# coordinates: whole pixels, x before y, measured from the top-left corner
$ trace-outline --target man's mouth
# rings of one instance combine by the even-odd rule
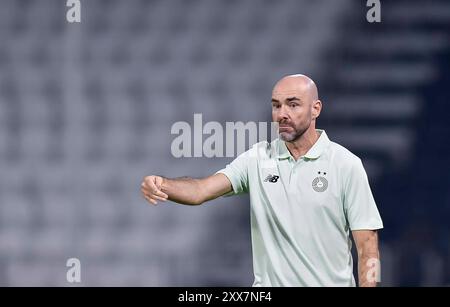
[[[284,125],[286,124],[282,125],[279,125],[279,129],[280,131],[284,130],[288,130],[292,128],[290,125]]]
[[[279,129],[279,133],[289,133],[291,132],[291,128],[287,127],[283,128],[281,128]]]

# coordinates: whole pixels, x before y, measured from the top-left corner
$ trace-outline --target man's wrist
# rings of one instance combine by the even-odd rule
[[[166,178],[162,176],[160,176],[162,179],[160,189],[161,191],[167,194],[168,183],[167,180],[168,182],[167,178]]]

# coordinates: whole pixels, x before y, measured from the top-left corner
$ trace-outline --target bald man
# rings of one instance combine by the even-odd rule
[[[263,142],[257,144],[214,175],[201,179],[184,178],[170,179],[158,176],[146,176],[141,187],[142,194],[149,203],[156,205],[158,201],[170,200],[184,205],[198,205],[221,196],[249,193],[251,202],[251,221],[254,280],[253,286],[355,286],[351,248],[350,231],[355,242],[358,255],[359,286],[377,286],[380,267],[377,230],[384,227],[373,198],[366,173],[360,159],[345,148],[329,140],[325,131],[316,129],[316,121],[320,114],[322,106],[315,83],[305,75],[291,75],[283,78],[274,85],[271,102],[273,121],[279,123],[279,137],[271,143]]]

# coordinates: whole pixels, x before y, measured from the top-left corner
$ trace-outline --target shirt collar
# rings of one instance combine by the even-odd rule
[[[325,131],[325,130],[320,129],[316,129],[316,131],[321,134],[320,135],[318,139],[315,143],[310,149],[304,156],[305,158],[310,159],[315,159],[319,158],[324,151],[328,146],[330,143],[330,141]],[[278,158],[281,159],[285,159],[291,157],[292,157],[285,143],[285,142],[280,139],[277,140],[279,140],[278,145],[279,143],[278,150]]]

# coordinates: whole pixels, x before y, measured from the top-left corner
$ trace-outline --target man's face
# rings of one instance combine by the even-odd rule
[[[283,86],[276,86],[272,94],[272,118],[274,122],[278,122],[279,126],[279,136],[284,141],[290,142],[294,141],[303,135],[304,132],[308,130],[313,120],[313,110],[312,105],[313,103],[308,95],[300,90],[295,90],[283,88]]]

